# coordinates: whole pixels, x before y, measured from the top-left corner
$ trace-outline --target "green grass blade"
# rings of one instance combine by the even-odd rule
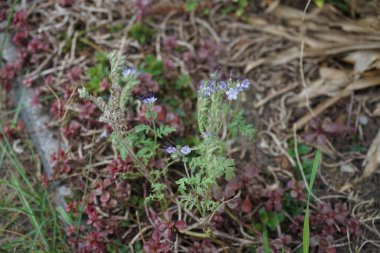
[[[0,58],[4,57],[3,56],[4,48],[5,50],[6,41],[13,16],[15,12],[16,6],[18,2],[18,0],[14,0],[11,7],[10,12],[7,18],[6,27],[5,25],[4,35],[3,39],[1,43],[0,54]],[[0,66],[2,66],[1,61],[0,64],[1,64]]]
[[[321,158],[321,154],[320,150],[317,150],[316,155],[315,155],[313,163],[311,176],[309,184],[309,190],[310,192],[312,188],[315,180],[316,178],[317,173]],[[309,195],[310,197],[310,193],[309,191]]]
[[[303,253],[307,253],[309,252],[310,238],[309,215],[309,207],[311,194],[311,190],[315,181],[317,174],[317,173],[321,158],[321,154],[320,150],[317,150],[313,163],[311,176],[308,189],[308,196],[307,205],[306,209],[305,214],[303,229]]]
[[[264,227],[262,236],[263,238],[263,248],[265,253],[271,253],[271,251],[269,245],[268,231],[265,225]]]
[[[305,213],[303,228],[303,253],[307,253],[309,252],[309,248],[310,242],[309,243],[310,236],[309,219],[309,204],[308,202],[307,207]]]
[[[24,94],[24,89],[22,89],[20,98],[19,98],[20,100],[17,106],[16,111],[14,114],[14,115],[11,125],[12,123],[12,127],[16,127],[19,116],[23,105],[21,101],[22,101]]]

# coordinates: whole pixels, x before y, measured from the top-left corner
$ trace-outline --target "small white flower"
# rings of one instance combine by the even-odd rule
[[[137,69],[133,68],[124,68],[122,72],[123,77],[127,79],[127,78],[132,77],[133,77],[137,76],[138,72]]]
[[[83,87],[78,89],[78,93],[80,98],[85,98],[89,95],[88,94],[87,90]]]

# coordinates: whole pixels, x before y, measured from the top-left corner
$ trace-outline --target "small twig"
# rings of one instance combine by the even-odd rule
[[[285,87],[278,90],[270,94],[266,97],[258,102],[254,105],[254,109],[255,107],[256,109],[264,105],[268,102],[277,97],[287,92],[292,90],[298,86],[298,83],[295,83],[291,85],[286,85]]]

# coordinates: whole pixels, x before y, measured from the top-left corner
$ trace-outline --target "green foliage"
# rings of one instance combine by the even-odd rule
[[[204,137],[200,142],[196,136],[186,139],[185,145],[192,145],[189,153],[182,151],[181,146],[173,147],[175,151],[170,155],[164,168],[158,169],[149,166],[149,162],[159,157],[159,139],[165,138],[176,130],[169,126],[157,123],[157,114],[153,109],[153,103],[143,104],[146,108],[145,118],[149,120],[149,124],[138,124],[127,132],[119,130],[122,123],[119,119],[125,116],[120,112],[128,103],[126,98],[131,97],[131,89],[135,85],[133,77],[121,81],[124,88],[119,96],[114,84],[119,84],[121,68],[125,61],[114,52],[108,56],[111,63],[110,78],[112,82],[111,95],[107,104],[100,98],[93,97],[84,89],[79,90],[80,96],[91,100],[99,106],[103,113],[102,119],[113,126],[115,131],[111,138],[122,158],[126,160],[127,154],[131,157],[140,173],[148,179],[151,185],[151,192],[145,201],[159,201],[163,210],[167,209],[167,188],[166,184],[168,167],[173,163],[182,162],[186,176],[177,180],[179,199],[182,205],[188,209],[196,208],[203,219],[210,213],[214,213],[221,203],[211,199],[211,188],[217,184],[219,179],[224,178],[228,180],[234,177],[235,173],[234,160],[226,156],[227,139],[221,139],[227,126],[228,132],[226,137],[242,135],[252,138],[255,130],[252,125],[246,123],[242,112],[237,113],[232,106],[232,102],[226,99],[225,89],[215,89],[211,96],[198,95],[197,114],[199,132]],[[147,55],[139,69],[148,73],[159,83],[163,84],[163,64],[152,55]],[[183,75],[177,81],[177,85],[182,86],[187,85],[190,81],[189,76]],[[269,220],[267,225],[272,227],[278,217],[268,213]],[[227,86],[236,88],[237,82],[229,80]],[[125,175],[125,178],[135,178],[137,175]],[[117,107],[114,106],[116,100]]]
[[[146,135],[150,132],[148,131],[151,131],[151,127],[149,125],[139,124],[140,125],[136,125],[133,130],[135,130],[133,131],[137,133],[144,132],[145,132],[145,136]]]
[[[112,25],[108,27],[109,32],[112,33],[116,33],[122,31],[125,27],[125,25],[121,23],[113,25]]]
[[[222,13],[225,14],[229,14],[233,13],[237,16],[242,18],[245,13],[247,5],[248,7],[249,1],[247,0],[233,0],[233,4],[224,5],[226,6],[222,9]]]
[[[2,29],[3,35],[4,33],[3,39],[1,42],[0,54],[0,58],[2,58],[6,43],[6,41],[10,27],[12,22],[13,16],[15,12],[18,1],[13,1],[12,5],[8,12],[5,28]],[[2,61],[1,63],[0,61],[0,67],[4,66],[3,65]]]
[[[317,150],[316,155],[315,155],[312,168],[312,172],[308,187],[308,196],[307,205],[305,213],[303,231],[303,253],[307,253],[309,252],[309,248],[310,242],[309,243],[310,237],[309,216],[309,207],[311,195],[311,190],[312,188],[317,175],[317,173],[321,158],[321,154],[320,150]]]
[[[156,152],[159,147],[159,145],[155,143],[153,139],[143,134],[138,134],[140,135],[129,135],[129,138],[132,142],[132,146],[138,147],[138,149],[137,154],[136,152],[137,157],[141,158],[144,163],[147,164],[151,158],[155,157]]]
[[[153,201],[163,201],[165,198],[165,191],[167,188],[167,186],[165,184],[161,183],[153,183],[151,186],[151,191],[150,195],[146,198],[146,202],[150,203]]]
[[[216,138],[210,137],[205,140],[195,147],[195,148],[200,156],[191,159],[190,166],[193,172],[197,167],[199,173],[203,174],[213,181],[211,183],[215,183],[216,179],[224,176],[227,180],[231,179],[234,175],[234,163],[233,159],[228,158],[224,157],[223,150],[224,152],[224,143]]]
[[[132,172],[125,172],[124,174],[123,172],[122,178],[125,180],[134,180],[142,177],[140,173]]]
[[[161,124],[159,127],[160,128],[155,129],[155,134],[158,138],[162,138],[169,135],[171,133],[176,131],[176,129],[172,127]]]
[[[123,88],[122,89],[121,96],[120,94],[119,106],[122,111],[125,111],[126,106],[132,103],[133,99],[132,92],[135,86],[139,84],[139,79],[138,81],[136,77],[129,77],[129,80],[125,80],[126,82]]]
[[[279,212],[274,212],[268,211],[264,208],[262,208],[259,210],[259,214],[260,220],[264,225],[268,226],[271,230],[275,230],[280,224],[283,220],[284,220],[285,216],[283,211]]]
[[[292,197],[289,192],[286,192],[284,195],[283,202],[283,206],[284,210],[288,213],[293,217],[298,215],[301,214],[302,211],[304,207],[303,203],[300,203],[295,200],[296,199]]]
[[[263,241],[263,245],[264,253],[270,253],[272,252],[269,245],[269,239],[268,232],[266,228],[267,227],[264,227],[262,237]]]
[[[210,186],[211,188],[214,182],[211,179],[206,177],[202,177],[201,173],[197,173],[196,175],[192,175],[186,178],[182,178],[175,183],[179,185],[178,190],[180,194],[180,200],[181,204],[187,208],[191,209],[195,207],[199,210],[204,218],[207,212],[213,212],[218,208],[219,204],[208,197]]]
[[[316,6],[320,8],[324,6],[325,2],[325,0],[314,0],[314,2],[316,5]]]
[[[152,80],[153,78],[158,84],[162,85],[165,81],[163,77],[164,70],[164,66],[162,62],[157,59],[154,55],[150,54],[144,58],[144,61],[140,68],[143,72],[148,73],[152,76]]]
[[[344,13],[349,14],[350,9],[350,5],[352,0],[314,0],[314,4],[318,6],[316,7],[322,8],[325,4],[329,4],[333,5],[343,12]]]
[[[307,155],[308,154],[312,151],[312,147],[309,146],[305,144],[301,143],[297,145],[297,152],[299,156]],[[296,154],[295,149],[293,143],[291,143],[291,147],[288,152],[291,157],[294,158],[296,157]]]
[[[228,126],[229,129],[232,137],[235,138],[238,136],[238,132],[239,133],[243,136],[248,137],[250,141],[254,136],[256,130],[254,128],[252,124],[247,124],[244,119],[243,112],[242,110],[241,112],[237,113],[234,118],[233,120]]]
[[[181,74],[177,80],[176,79],[175,85],[177,86],[175,86],[177,90],[181,90],[187,87],[188,87],[191,82],[191,79],[189,75],[185,74]]]
[[[223,140],[219,137],[222,135],[223,127],[226,121],[228,128],[228,136],[236,136],[240,134],[253,137],[254,130],[252,126],[245,123],[242,112],[238,113],[231,107],[231,103],[226,103],[225,96],[225,91],[217,88],[210,96],[198,94],[197,115],[199,130],[204,137],[202,141],[193,148],[194,152],[191,158],[183,159],[186,168],[187,178],[182,178],[176,182],[179,186],[180,199],[183,205],[188,208],[196,207],[203,217],[209,212],[214,212],[220,203],[210,200],[211,187],[218,183],[218,179],[223,177],[227,180],[233,178],[235,171],[234,160],[225,156],[227,144],[226,140]],[[230,80],[228,85],[232,86],[236,84]],[[188,162],[189,168],[188,172],[186,166]]]
[[[116,133],[112,133],[109,138],[114,144],[117,150],[118,151],[121,158],[121,159],[125,161],[127,157],[128,153],[128,151],[123,144]]]
[[[5,158],[10,165],[15,169],[8,175],[0,179],[0,185],[3,190],[7,189],[7,198],[0,198],[0,216],[5,220],[9,217],[9,223],[0,230],[0,238],[4,237],[4,232],[7,232],[7,226],[15,222],[15,212],[22,221],[22,226],[28,229],[27,234],[23,235],[22,234],[14,233],[10,240],[2,242],[0,246],[0,252],[13,252],[16,248],[18,252],[70,252],[69,247],[66,242],[66,234],[60,219],[71,221],[70,216],[60,209],[56,209],[51,201],[49,194],[49,190],[44,188],[39,180],[33,176],[39,168],[38,164],[30,164],[25,168],[14,151],[7,137],[0,127],[0,148],[1,160]]]
[[[112,81],[118,84],[119,78],[122,68],[125,64],[125,57],[120,55],[115,51],[111,51],[107,56],[110,63],[111,71],[110,75],[110,79],[112,79]]]
[[[89,68],[88,69],[86,74],[90,77],[90,79],[86,85],[86,89],[91,92],[100,92],[100,87],[99,85],[103,78],[109,75],[109,73],[108,60],[106,55],[98,52],[95,52],[95,57],[94,55],[95,61],[95,65]]]
[[[72,224],[70,225],[74,224],[72,217],[70,216],[62,206],[58,206],[56,209],[63,221],[67,224]]]
[[[235,13],[237,13],[235,14],[239,17],[243,15],[244,15],[245,10],[248,5],[249,1],[247,0],[237,0],[238,6],[238,7]]]
[[[312,171],[313,161],[309,159],[301,157],[304,156],[308,154],[313,150],[310,146],[301,143],[297,145],[297,151],[301,161],[301,168],[298,164],[294,166],[296,178],[298,180],[303,180],[301,171],[302,169],[304,173],[307,180],[309,181],[311,177]],[[296,159],[296,153],[292,143],[289,143],[293,146],[289,149],[288,154],[294,159]]]
[[[368,148],[362,145],[364,144],[361,143],[361,139],[359,135],[355,135],[353,139],[354,142],[352,146],[351,145],[349,149],[351,152],[366,153],[368,150]]]
[[[187,0],[185,4],[185,10],[188,12],[190,12],[196,9],[198,6],[200,2],[200,0]]]
[[[152,40],[153,37],[155,33],[155,31],[147,25],[140,22],[138,22],[132,26],[129,32],[129,36],[130,36],[142,44],[145,44]]]

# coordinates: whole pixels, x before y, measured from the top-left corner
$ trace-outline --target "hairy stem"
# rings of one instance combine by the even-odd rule
[[[118,132],[116,132],[117,138],[120,140],[121,144],[125,147],[132,159],[135,165],[137,165],[137,167],[136,167],[141,174],[143,174],[152,184],[152,181],[148,170],[146,166],[137,156],[134,152],[132,148],[128,142],[123,138],[122,138],[120,133]]]

